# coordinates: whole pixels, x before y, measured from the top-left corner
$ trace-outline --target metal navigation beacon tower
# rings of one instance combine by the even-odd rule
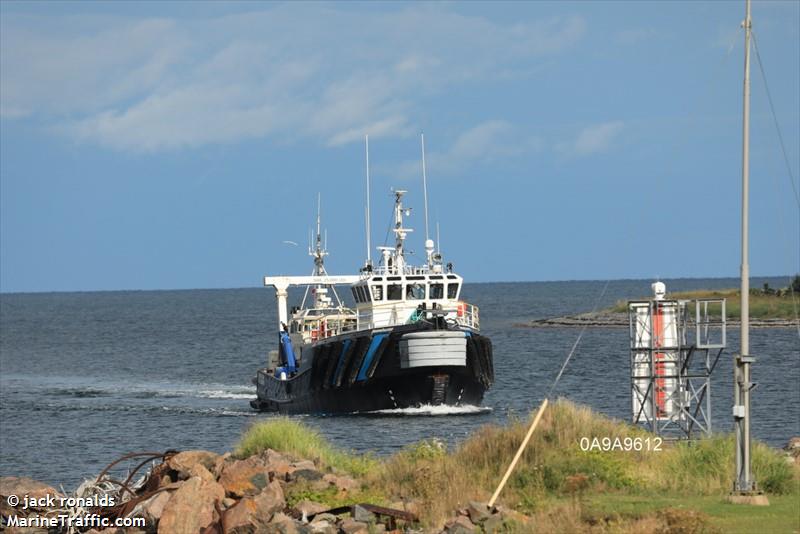
[[[661,281],[651,285],[655,295],[649,301],[632,301],[628,302],[629,318],[632,406],[632,419],[635,424],[642,424],[650,431],[665,438],[686,439],[711,434],[711,375],[726,345],[725,299],[674,300],[665,298],[667,288]]]

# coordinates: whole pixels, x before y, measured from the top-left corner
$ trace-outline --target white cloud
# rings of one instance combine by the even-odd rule
[[[158,19],[135,21],[116,21],[112,29],[104,27],[106,20],[99,20],[85,33],[87,23],[69,17],[60,28],[51,28],[48,20],[26,17],[18,21],[11,15],[6,15],[0,28],[0,107],[3,116],[32,116],[51,117],[76,113],[91,113],[154,89],[169,82],[171,68],[183,58],[187,44],[179,27],[173,21]]]
[[[440,151],[429,151],[426,155],[426,165],[429,173],[440,177],[457,175],[474,166],[496,163],[501,159],[519,157],[542,150],[542,143],[540,138],[522,135],[511,123],[501,120],[489,120],[460,133],[448,149]],[[393,168],[381,169],[400,179],[417,179],[421,172],[421,162],[417,160],[408,160]]]
[[[625,127],[623,121],[612,121],[599,124],[587,126],[580,131],[574,141],[557,145],[557,149],[564,154],[572,156],[584,156],[608,151],[611,147],[614,141]]]
[[[272,6],[254,12],[203,19],[142,19],[111,17],[60,17],[4,15],[2,22],[0,114],[4,120],[33,119],[66,136],[85,142],[131,151],[170,150],[272,135],[284,138],[310,137],[333,146],[361,139],[366,132],[375,137],[409,136],[425,100],[462,84],[486,82],[509,72],[528,72],[546,57],[573,47],[585,32],[585,21],[577,17],[508,24],[454,12],[446,5],[412,5],[386,12],[301,3]],[[461,139],[460,143],[479,143],[478,136],[499,136],[486,125],[487,130],[471,132],[477,140]]]

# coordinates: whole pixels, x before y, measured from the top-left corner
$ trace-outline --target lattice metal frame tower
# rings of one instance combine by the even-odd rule
[[[632,301],[628,302],[629,320],[632,407],[632,419],[635,424],[641,424],[654,433],[667,439],[688,439],[710,434],[712,430],[711,399],[711,376],[726,346],[725,299],[670,300],[657,297],[648,301]]]

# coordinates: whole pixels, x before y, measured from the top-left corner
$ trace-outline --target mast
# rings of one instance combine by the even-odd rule
[[[742,194],[741,237],[741,340],[740,353],[736,360],[734,391],[734,417],[736,441],[736,477],[733,489],[738,492],[751,492],[756,488],[751,476],[750,437],[750,393],[751,389],[750,366],[755,360],[749,353],[749,173],[749,131],[750,109],[750,44],[752,23],[751,18],[751,1],[746,0],[746,15],[743,25],[745,32],[745,49],[743,105]]]
[[[324,257],[328,255],[327,244],[327,230],[325,230],[324,237],[324,242],[321,226],[321,194],[318,192],[318,199],[316,225],[316,236],[314,239],[314,249],[309,243],[309,254],[314,260],[314,268],[312,272],[312,277],[316,277],[320,279],[328,275],[324,265]],[[334,295],[339,307],[343,306],[341,300],[333,285],[328,285],[318,282],[315,286],[313,291],[314,301],[313,308],[329,308],[332,301],[328,296],[328,287]],[[301,308],[305,307],[310,287],[311,286],[307,286],[301,303]],[[285,309],[285,299],[286,295],[283,295],[284,301],[283,305]]]
[[[315,266],[314,275],[321,276],[327,274],[324,267],[324,256],[329,255],[322,241],[321,226],[321,194],[318,192],[318,206],[316,222],[316,230],[315,247],[313,251],[309,251],[309,253],[314,259]]]
[[[413,231],[412,229],[403,227],[403,215],[410,215],[410,208],[404,208],[402,202],[402,197],[408,191],[402,190],[394,190],[395,196],[394,219],[395,227],[392,229],[396,237],[395,250],[393,255],[394,263],[393,269],[396,274],[403,274],[405,265],[404,250],[404,241],[408,233]]]
[[[425,152],[424,133],[421,133],[420,138],[421,136],[422,164],[423,185],[424,199],[424,205],[425,227],[425,236],[426,242],[429,238],[428,215],[428,205],[427,184],[426,173]]]
[[[367,266],[371,265],[371,245],[370,222],[370,178],[369,155],[369,144],[368,135],[365,135],[366,166],[366,237],[367,259]]]
[[[425,233],[425,246],[427,262],[427,265],[429,269],[433,266],[432,256],[434,251],[434,244],[429,235],[428,212],[427,178],[426,177],[425,149],[424,138],[424,134],[421,133],[422,168],[423,181],[424,203]]]

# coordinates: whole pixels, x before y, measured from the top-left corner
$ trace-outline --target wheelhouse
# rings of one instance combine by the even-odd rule
[[[355,284],[351,288],[353,297],[357,305],[367,305],[380,304],[386,302],[406,302],[418,304],[424,302],[430,306],[436,303],[445,303],[458,300],[460,294],[462,281],[461,277],[455,274],[427,274],[425,275],[391,276],[373,276]]]

